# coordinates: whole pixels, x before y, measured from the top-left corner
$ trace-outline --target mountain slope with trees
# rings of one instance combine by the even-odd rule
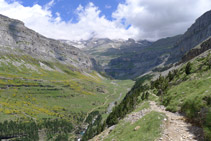
[[[84,122],[86,118],[93,110],[105,116],[107,115],[107,107],[114,102],[118,103],[125,95],[129,88],[133,85],[133,81],[129,80],[124,81],[112,80],[100,73],[101,69],[97,64],[97,61],[79,49],[64,43],[60,41],[47,38],[29,29],[20,21],[16,20],[0,15],[0,102],[0,140],[6,139],[23,140],[52,140],[56,139],[61,140],[77,138],[87,125],[88,123]]]
[[[211,121],[211,104],[211,65],[211,50],[209,50],[189,61],[186,63],[182,64],[176,69],[171,69],[167,75],[163,76],[160,75],[157,79],[151,81],[152,75],[147,75],[140,78],[135,84],[131,90],[120,104],[114,108],[112,112],[101,126],[104,127],[112,128],[109,132],[104,139],[111,138],[113,134],[123,132],[121,128],[118,128],[119,125],[123,128],[120,124],[122,124],[122,119],[124,119],[126,115],[139,108],[140,104],[150,101],[154,101],[161,105],[165,106],[167,110],[174,113],[177,112],[182,114],[186,122],[192,123],[192,126],[199,126],[197,127],[203,131],[199,134],[201,139],[208,141],[211,140]],[[162,131],[166,128],[161,128],[159,132],[161,137]],[[210,45],[210,40],[208,40],[203,43]],[[130,131],[130,132],[134,133],[133,128]],[[152,136],[155,134],[152,133],[148,136]],[[127,130],[127,125],[123,127]],[[197,134],[192,137],[197,138]],[[143,127],[139,127],[141,132],[142,128]],[[155,111],[155,108],[151,109]],[[139,122],[141,122],[141,118]]]

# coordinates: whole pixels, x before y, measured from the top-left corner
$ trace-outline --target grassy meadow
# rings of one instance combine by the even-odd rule
[[[44,118],[57,119],[64,119],[70,121],[75,125],[81,124],[91,111],[98,111],[106,117],[107,108],[111,102],[117,101],[117,103],[121,101],[134,82],[129,80],[121,81],[108,79],[101,76],[96,72],[90,71],[89,73],[76,70],[73,66],[69,66],[58,62],[49,62],[35,59],[29,56],[8,55],[0,55],[0,122],[4,122],[6,120],[16,120],[20,119],[26,121],[33,119],[34,121],[41,122]]]

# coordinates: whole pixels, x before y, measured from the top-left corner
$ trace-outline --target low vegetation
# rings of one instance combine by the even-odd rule
[[[68,131],[68,134],[62,132],[57,135],[45,132],[45,136],[50,136],[54,139],[70,138],[70,136],[75,137],[75,133],[71,133],[77,131],[83,124],[86,117],[93,111],[97,111],[106,118],[108,105],[112,102],[117,101],[118,104],[125,95],[128,88],[129,88],[133,85],[133,81],[122,81],[106,79],[106,78],[99,75],[94,71],[87,73],[81,72],[72,66],[69,66],[56,62],[37,60],[29,56],[24,55],[0,54],[0,122],[3,126],[5,120],[16,122],[21,119],[21,122],[25,123],[33,121],[38,125],[42,124],[46,118],[51,120],[49,121],[59,120],[66,121],[72,125],[74,130]],[[87,119],[87,123],[90,123],[92,117]],[[45,129],[38,128],[39,132]],[[0,133],[1,138],[6,137]]]
[[[160,136],[162,129],[161,127],[163,120],[166,117],[162,114],[157,112],[152,111],[154,112],[149,113],[133,124],[121,120],[119,124],[116,125],[115,129],[110,132],[108,137],[104,139],[106,140],[104,141],[109,141],[113,139],[117,140],[118,141],[122,140],[133,141],[142,139],[148,141],[152,141],[156,139]],[[140,127],[139,129],[136,127]],[[134,129],[137,128],[136,130]]]
[[[199,126],[203,127],[204,131],[204,135],[206,140],[211,140],[211,124],[210,120],[211,116],[211,78],[211,71],[210,67],[209,60],[211,60],[211,56],[210,54],[206,57],[196,58],[193,62],[189,62],[183,67],[179,69],[169,73],[167,77],[160,76],[156,81],[152,82],[152,88],[159,97],[160,95],[160,102],[167,107],[167,110],[174,112],[181,112],[185,114],[189,121],[199,125]]]
[[[199,57],[175,70],[169,72],[168,76],[161,76],[154,81],[144,81],[149,80],[151,76],[148,75],[139,79],[135,84],[131,90],[126,96],[120,104],[116,106],[107,118],[105,127],[109,127],[113,125],[117,124],[117,127],[109,136],[115,138],[116,135],[120,138],[125,135],[126,136],[134,133],[127,133],[123,131],[129,130],[130,125],[127,125],[128,128],[120,129],[118,127],[123,123],[119,122],[129,113],[136,109],[138,105],[144,102],[147,109],[147,100],[154,100],[165,106],[169,111],[174,112],[179,112],[184,113],[188,120],[193,123],[203,128],[205,140],[209,141],[211,138],[211,119],[211,84],[211,64],[209,63],[211,59],[211,55],[210,54],[204,57]],[[152,95],[158,95],[159,99]],[[114,131],[118,129],[118,133]],[[154,136],[153,132],[150,136]],[[150,120],[151,122],[154,120]]]

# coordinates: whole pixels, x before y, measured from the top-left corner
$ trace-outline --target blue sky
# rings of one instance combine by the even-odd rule
[[[182,0],[184,1],[176,0],[34,0],[36,1],[28,0],[0,0],[0,14],[23,21],[26,26],[47,37],[56,39],[75,40],[86,40],[92,38],[126,39],[131,38],[138,40],[146,39],[151,40],[156,40],[161,38],[173,36],[184,33],[194,22],[195,20],[205,12],[211,9],[211,0]]]
[[[55,0],[54,3],[54,4],[51,9],[54,16],[56,16],[55,13],[58,12],[60,13],[62,19],[69,22],[70,18],[73,22],[77,22],[77,17],[74,13],[76,9],[79,5],[85,6],[89,3],[91,2],[95,4],[101,11],[102,12],[101,15],[105,15],[107,19],[112,20],[112,13],[116,10],[119,3],[123,3],[125,1],[123,0],[86,0]],[[50,0],[37,0],[33,1],[29,0],[21,0],[22,5],[27,6],[33,6],[34,4],[38,4],[43,6],[48,3],[49,3]]]

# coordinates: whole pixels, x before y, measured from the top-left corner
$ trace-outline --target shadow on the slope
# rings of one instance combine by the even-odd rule
[[[197,140],[198,141],[204,141],[203,133],[203,129],[194,125],[186,127],[188,128],[188,132],[192,133],[194,135],[193,139]]]

